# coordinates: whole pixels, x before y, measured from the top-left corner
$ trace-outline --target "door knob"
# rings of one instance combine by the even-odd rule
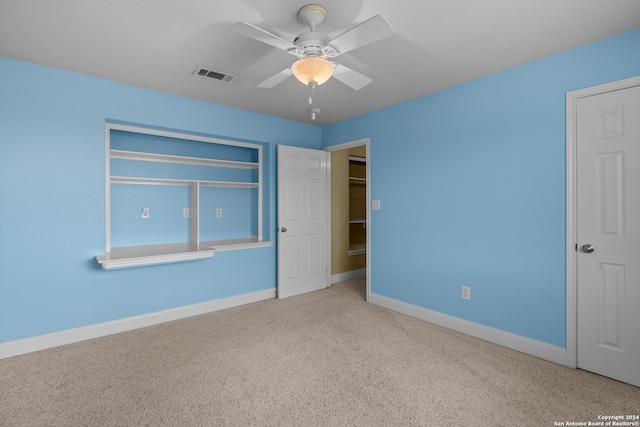
[[[287,231],[286,227],[282,227],[280,231],[282,232],[286,232]]]
[[[582,251],[586,253],[590,253],[594,252],[594,246],[590,244],[586,244],[582,245]]]

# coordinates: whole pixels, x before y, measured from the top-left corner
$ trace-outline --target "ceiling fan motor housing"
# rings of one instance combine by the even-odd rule
[[[312,32],[306,32],[301,34],[294,39],[294,44],[304,52],[304,57],[324,56],[328,56],[324,48],[330,40],[328,36],[325,34],[318,32],[310,31]]]

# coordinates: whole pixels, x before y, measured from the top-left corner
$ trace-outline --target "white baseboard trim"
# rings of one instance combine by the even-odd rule
[[[487,341],[546,360],[566,366],[567,360],[566,349],[536,340],[483,325],[432,310],[407,303],[377,294],[371,293],[369,302],[382,307],[450,329]]]
[[[0,359],[3,359],[46,349],[129,331],[181,319],[204,314],[259,301],[275,298],[275,288],[264,290],[201,303],[128,318],[82,327],[4,343],[0,343]]]
[[[337,283],[343,281],[366,276],[366,268],[361,268],[363,269],[354,270],[342,273],[336,274],[331,276],[331,284]]]

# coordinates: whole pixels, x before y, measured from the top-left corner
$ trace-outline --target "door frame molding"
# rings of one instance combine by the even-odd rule
[[[576,249],[578,243],[577,218],[577,143],[577,103],[580,98],[592,96],[614,91],[621,90],[640,85],[640,76],[620,80],[585,88],[566,93],[566,359],[566,367],[577,368],[577,288],[578,253]]]
[[[366,191],[366,262],[366,301],[370,301],[370,283],[371,273],[370,269],[371,263],[371,219],[371,168],[370,145],[370,139],[369,137],[342,143],[335,145],[323,147],[323,150],[329,152],[339,151],[351,148],[362,146],[366,146],[366,156],[367,160],[366,167],[366,178],[367,182]],[[327,201],[326,205],[327,209],[328,227],[329,231],[328,236],[327,253],[328,275],[329,287],[331,283],[331,159],[329,154],[327,172],[328,172],[327,195]]]

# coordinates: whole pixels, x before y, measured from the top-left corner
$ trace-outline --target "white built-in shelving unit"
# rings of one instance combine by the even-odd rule
[[[367,182],[366,177],[366,158],[355,156],[349,156],[349,247],[348,256],[366,254],[366,188]]]
[[[273,246],[273,241],[263,240],[262,229],[262,145],[215,138],[140,127],[123,124],[107,123],[105,136],[106,156],[105,216],[106,242],[105,254],[95,257],[103,268],[108,269],[129,267],[194,260],[213,257],[215,252]],[[143,245],[112,247],[112,204],[111,195],[113,185],[176,186],[185,186],[190,188],[190,205],[188,209],[189,232],[188,241],[149,244]],[[257,202],[251,215],[257,220],[257,234],[246,235],[231,239],[211,240],[201,240],[200,219],[203,214],[201,210],[201,189],[207,187],[219,187],[241,189],[257,189]],[[111,149],[111,139],[112,131],[128,132],[150,136],[162,137],[227,147],[239,147],[257,152],[257,161],[250,162],[204,157],[185,156],[132,150]],[[133,167],[140,162],[164,163],[170,165],[183,165],[210,168],[226,168],[258,170],[251,181],[192,179],[182,179],[159,176],[120,176],[111,174],[112,160],[132,162]]]

